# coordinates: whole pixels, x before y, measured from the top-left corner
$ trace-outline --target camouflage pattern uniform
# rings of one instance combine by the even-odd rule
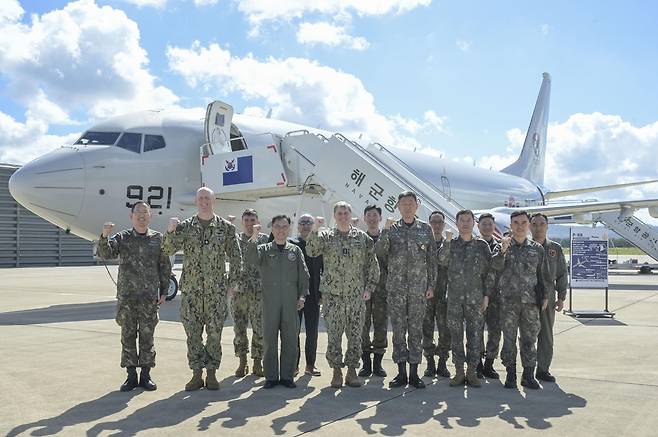
[[[383,230],[375,246],[377,256],[386,257],[388,262],[388,275],[386,284],[388,308],[393,330],[393,362],[400,363],[420,364],[422,357],[422,343],[423,335],[422,328],[425,311],[427,289],[435,284],[437,268],[436,261],[436,243],[429,224],[417,219],[409,226],[401,218],[388,229]]]
[[[227,316],[227,288],[239,286],[242,265],[242,257],[234,226],[227,221],[215,215],[205,229],[196,215],[179,224],[174,232],[167,232],[164,237],[163,249],[167,254],[172,255],[182,249],[184,253],[183,269],[179,285],[183,291],[181,305],[181,320],[187,336],[187,354],[189,366],[192,370],[206,369],[217,369],[221,361],[221,335],[224,322]],[[207,336],[206,345],[203,344],[202,335],[205,326]],[[226,274],[226,261],[230,263],[228,278]]]
[[[553,329],[555,317],[556,290],[558,299],[565,300],[568,283],[568,273],[565,258],[560,244],[547,238],[543,245],[546,255],[547,255],[551,286],[547,291],[548,303],[546,311],[540,312],[540,331],[538,336],[537,351],[537,372],[548,372],[552,361],[553,353]]]
[[[457,366],[463,366],[465,362],[470,365],[474,365],[479,361],[480,353],[481,332],[483,321],[483,313],[481,309],[483,297],[489,295],[490,291],[486,286],[492,258],[488,243],[477,237],[465,242],[460,236],[450,241],[446,242],[442,251],[439,256],[439,263],[447,268],[448,283],[447,288],[448,316],[448,325],[450,330],[452,355],[453,363]],[[463,340],[465,327],[467,342],[465,355]]]
[[[257,245],[251,241],[246,245],[245,258],[247,265],[256,267],[261,272],[263,287],[262,298],[264,307],[263,314],[265,331],[264,352],[264,375],[268,381],[286,380],[293,381],[298,352],[297,338],[298,340],[299,319],[297,309],[297,301],[308,293],[309,281],[309,273],[306,266],[302,250],[288,241],[283,248],[279,249],[275,241],[269,243]],[[280,360],[278,354],[278,344],[279,334],[281,338],[281,349]]]
[[[251,354],[253,360],[262,360],[263,348],[262,286],[257,266],[245,264],[239,286],[236,290],[231,302],[232,315],[234,326],[234,348],[236,357],[245,356],[249,353],[249,343],[247,335],[247,327],[250,322],[252,329]],[[250,237],[243,232],[238,235],[241,252],[245,253]],[[260,232],[257,244],[267,243],[269,236]]]
[[[502,333],[501,329],[500,308],[499,273],[492,269],[490,269],[487,279],[487,288],[490,290],[488,307],[485,311],[481,337],[481,358],[484,358],[493,360],[497,358],[499,350]],[[497,253],[500,249],[500,243],[493,238],[487,242],[492,254]],[[487,330],[487,337],[486,348],[484,341],[484,327],[485,323]]]
[[[542,246],[536,242],[526,239],[520,245],[513,237],[506,253],[499,252],[494,255],[494,260],[504,260],[499,282],[503,339],[501,358],[503,365],[507,367],[515,365],[517,353],[517,334],[520,335],[520,351],[523,368],[534,367],[536,362],[536,344],[540,326],[540,310],[536,288],[539,292],[539,299],[547,297],[546,290],[550,290],[550,274],[548,268],[548,261]],[[501,263],[495,263],[496,269],[500,269]]]
[[[362,352],[367,353],[384,354],[388,345],[387,339],[388,317],[386,288],[385,288],[387,275],[385,258],[377,256],[380,273],[378,284],[376,290],[371,297],[371,299],[365,302],[365,320],[362,331]],[[379,239],[379,235],[375,236],[368,235],[372,238],[375,243]],[[370,332],[371,324],[373,328],[373,336],[371,341]]]
[[[167,293],[171,272],[170,259],[161,251],[162,235],[158,232],[148,229],[146,234],[140,234],[135,229],[122,231],[109,238],[100,236],[96,254],[103,259],[120,259],[117,286],[117,296],[118,300],[116,322],[121,328],[122,351],[121,356],[121,367],[137,367],[150,368],[155,366],[154,331],[158,321],[158,298]],[[136,346],[136,340],[139,333],[139,355]]]
[[[423,322],[423,348],[424,356],[428,358],[435,355],[442,359],[448,360],[451,344],[450,331],[448,327],[447,318],[447,271],[445,267],[438,265],[435,285],[433,289],[433,297],[426,302],[425,314]],[[443,238],[436,242],[437,246],[437,257],[444,245],[445,240]],[[438,331],[437,343],[434,343],[434,333],[435,325]]]
[[[359,367],[361,351],[361,332],[363,327],[365,304],[362,296],[365,290],[376,290],[380,272],[377,260],[373,250],[373,240],[364,232],[350,225],[350,230],[346,233],[340,232],[336,227],[318,232],[311,232],[308,238],[306,249],[309,256],[314,257],[323,255],[324,271],[321,281],[320,289],[323,297],[325,322],[327,327],[328,341],[326,357],[331,368],[346,366],[355,368]],[[343,364],[342,345],[342,335],[345,331],[348,343]]]

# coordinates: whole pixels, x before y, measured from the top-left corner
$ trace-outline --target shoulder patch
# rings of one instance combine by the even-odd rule
[[[296,261],[297,257],[296,253],[293,251],[289,251],[287,256],[290,262],[291,261]]]
[[[550,257],[554,257],[557,256],[557,251],[555,249],[551,248],[548,250],[548,254]]]

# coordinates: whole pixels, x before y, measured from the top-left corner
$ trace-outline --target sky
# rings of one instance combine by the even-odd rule
[[[553,1],[549,3],[512,1],[362,0],[125,0],[32,1],[1,0],[0,5],[0,162],[21,164],[73,140],[92,123],[114,115],[144,109],[203,107],[216,98],[231,103],[237,112],[278,118],[401,147],[411,147],[468,164],[498,170],[513,162],[520,151],[544,71],[553,76],[545,185],[554,190],[658,179],[658,87],[655,80],[658,63],[658,4],[651,1]],[[658,184],[592,195],[600,199],[658,198]]]

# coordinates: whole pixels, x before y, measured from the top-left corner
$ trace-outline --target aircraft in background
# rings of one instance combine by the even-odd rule
[[[90,127],[73,145],[65,146],[28,163],[15,172],[8,183],[11,194],[23,206],[56,225],[88,240],[96,239],[104,222],[112,219],[119,229],[129,227],[128,212],[134,201],[145,200],[153,209],[152,228],[164,230],[170,217],[186,217],[195,214],[194,193],[201,184],[214,188],[218,199],[217,214],[239,216],[246,207],[256,208],[265,224],[275,213],[288,213],[293,217],[305,212],[331,217],[329,204],[339,199],[351,202],[357,217],[368,204],[379,204],[387,215],[395,215],[395,197],[404,189],[416,190],[421,200],[420,218],[425,219],[433,209],[445,211],[448,227],[455,229],[454,216],[460,208],[494,213],[500,235],[509,223],[509,215],[516,207],[549,215],[552,221],[588,223],[601,221],[652,255],[658,254],[658,242],[652,229],[633,216],[635,210],[647,207],[652,217],[658,217],[658,199],[611,202],[554,203],[563,197],[655,182],[645,181],[551,192],[544,187],[544,169],[551,80],[545,73],[521,153],[515,162],[499,172],[469,166],[419,152],[372,143],[365,147],[341,135],[279,120],[234,114],[232,107],[222,102],[212,102],[204,115],[200,110],[145,111],[114,117]]]

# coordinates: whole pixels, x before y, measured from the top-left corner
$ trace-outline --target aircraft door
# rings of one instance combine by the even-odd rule
[[[231,152],[230,137],[232,118],[234,111],[232,106],[226,103],[219,101],[213,101],[208,105],[206,115],[204,126],[204,138],[206,145],[210,147],[212,153]]]

